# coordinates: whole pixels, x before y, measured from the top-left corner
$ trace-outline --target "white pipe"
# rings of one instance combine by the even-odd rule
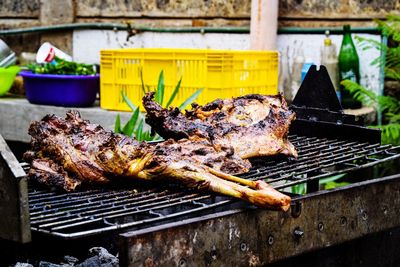
[[[251,14],[250,37],[250,49],[255,50],[276,50],[277,46],[277,38],[278,16],[278,0],[252,0],[251,7]]]

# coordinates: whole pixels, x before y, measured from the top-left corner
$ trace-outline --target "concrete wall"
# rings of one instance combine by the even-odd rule
[[[100,63],[100,49],[107,49],[132,48],[177,48],[226,49],[245,50],[250,48],[250,39],[249,34],[207,34],[185,33],[155,33],[147,32],[138,34],[126,40],[127,33],[122,31],[115,32],[111,31],[82,30],[80,31],[74,31],[73,38],[74,47],[73,48],[74,59],[81,62],[96,63]],[[289,68],[291,69],[295,50],[302,46],[305,58],[310,58],[316,64],[320,64],[320,49],[323,44],[324,35],[288,34],[280,34],[278,37],[278,49],[281,54],[288,53]],[[379,76],[379,69],[375,66],[370,65],[371,61],[380,55],[379,51],[373,49],[366,51],[361,49],[356,41],[355,43],[359,54],[362,79],[360,83],[378,92],[379,86],[378,80]],[[342,39],[342,35],[331,35],[332,42],[336,45],[338,55]],[[364,34],[356,34],[359,36],[380,41],[380,35]]]
[[[129,1],[113,0],[4,0],[0,2],[0,27],[7,28],[60,24],[75,22],[106,22],[129,23],[134,27],[139,26],[166,27],[191,27],[206,26],[211,27],[250,26],[250,0],[187,0],[183,1],[163,0],[135,0]],[[48,41],[73,56],[75,60],[90,63],[99,63],[99,49],[110,48],[137,47],[176,47],[226,49],[249,49],[249,34],[192,34],[152,33],[148,32],[140,33],[128,39],[126,32],[84,30],[86,31],[70,31],[41,34],[27,34],[2,38],[17,52],[26,51],[35,52],[41,43]],[[373,18],[385,18],[387,13],[395,13],[400,14],[400,1],[374,0],[349,1],[341,0],[280,0],[279,5],[279,27],[341,27],[344,23],[354,26],[364,27],[374,25]],[[278,39],[278,49],[284,54],[288,48],[295,49],[302,43],[306,57],[310,56],[314,62],[319,63],[319,48],[322,44],[323,35],[280,35]],[[367,52],[359,50],[362,69],[363,83],[377,90],[379,73],[377,69],[369,65],[371,58],[376,56],[377,52]],[[341,36],[332,36],[334,42],[339,48],[341,41]],[[290,65],[292,52],[289,51],[289,63]],[[373,37],[379,39],[378,35]]]

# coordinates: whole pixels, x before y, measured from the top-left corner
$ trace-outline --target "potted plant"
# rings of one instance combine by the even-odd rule
[[[91,106],[94,102],[99,89],[99,75],[96,71],[93,65],[78,63],[64,60],[56,57],[53,62],[42,64],[32,64],[28,66],[28,70],[23,71],[19,74],[23,77],[26,96],[29,102],[35,104],[51,105],[71,107],[84,107]]]

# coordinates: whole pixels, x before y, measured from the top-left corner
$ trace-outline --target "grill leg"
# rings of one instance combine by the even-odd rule
[[[315,192],[319,190],[319,180],[317,179],[315,180],[307,181],[307,193],[310,193]]]

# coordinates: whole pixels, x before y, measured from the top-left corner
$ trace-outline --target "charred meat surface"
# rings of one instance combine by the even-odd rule
[[[287,210],[290,204],[290,198],[275,190],[263,181],[251,181],[239,178],[231,174],[247,172],[250,167],[250,163],[234,154],[231,147],[221,145],[219,151],[205,138],[194,136],[176,141],[171,139],[164,142],[152,145],[118,134],[105,130],[100,126],[82,119],[78,112],[68,112],[65,120],[54,115],[47,115],[41,121],[33,122],[29,129],[29,133],[32,137],[31,146],[32,150],[25,153],[24,157],[32,165],[27,177],[38,182],[71,191],[81,184],[102,184],[124,179],[128,182],[134,179],[171,182],[184,184],[191,188],[195,188],[212,191],[245,200],[258,206],[281,210]]]
[[[217,150],[231,146],[235,154],[244,159],[262,156],[268,156],[282,154],[293,157],[297,157],[297,152],[292,144],[288,141],[288,131],[291,121],[295,119],[295,114],[289,110],[285,101],[281,95],[272,96],[258,95],[257,94],[222,100],[218,99],[204,106],[193,104],[191,110],[187,110],[185,114],[176,108],[165,109],[153,100],[154,96],[153,92],[146,95],[143,99],[143,103],[147,112],[146,121],[152,128],[156,132],[164,138],[172,138],[176,140],[192,136],[196,136],[208,139]]]

